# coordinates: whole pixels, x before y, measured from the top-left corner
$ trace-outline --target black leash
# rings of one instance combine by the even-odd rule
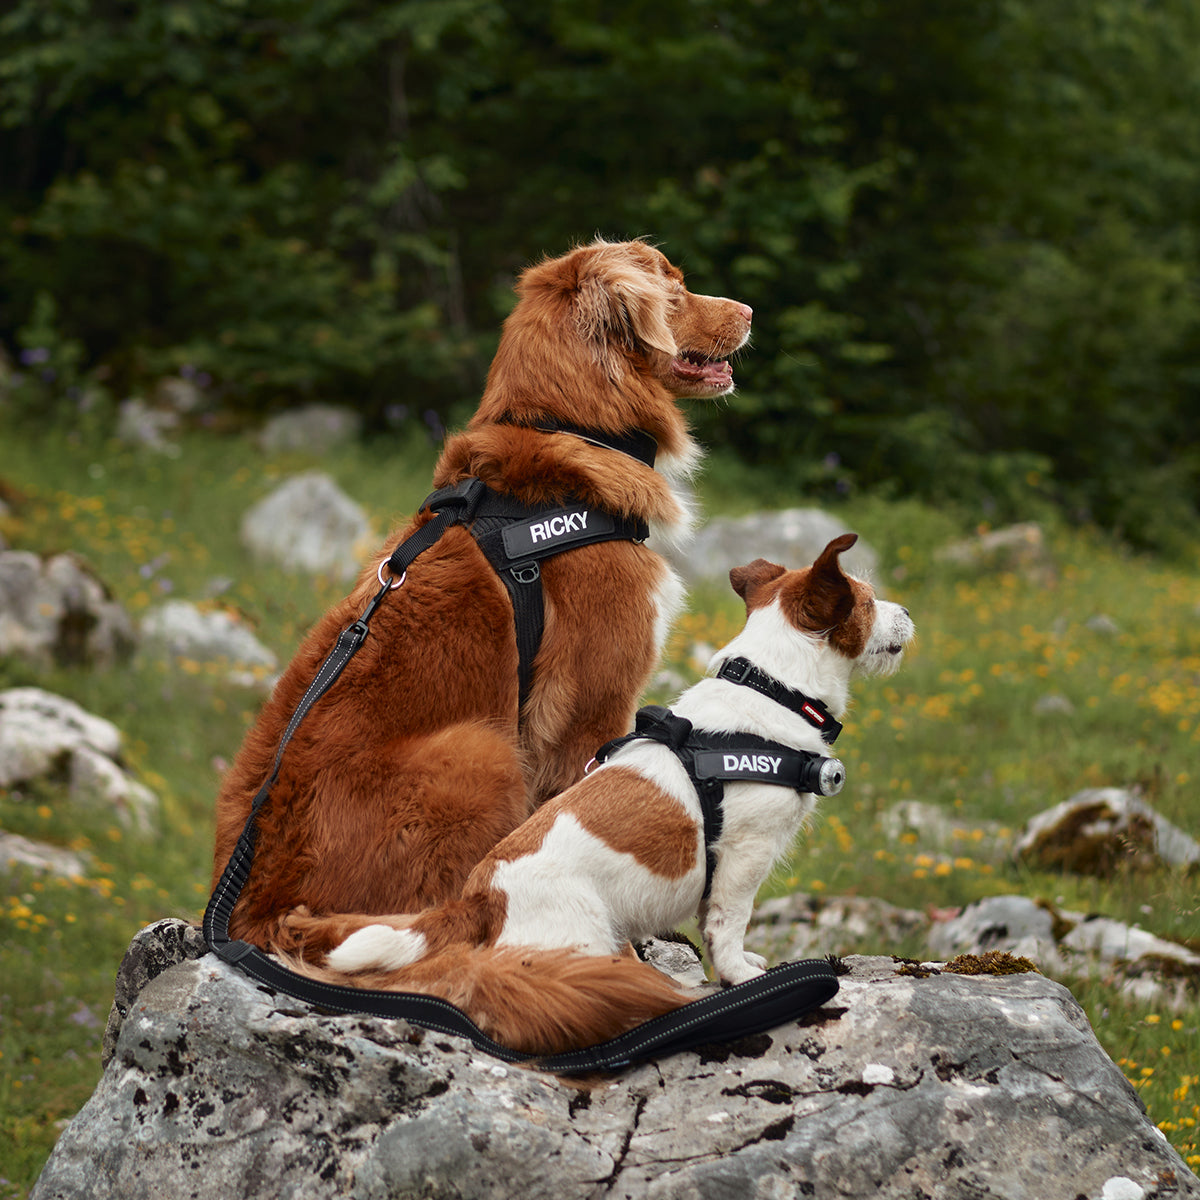
[[[268,987],[322,1010],[404,1020],[420,1027],[469,1039],[476,1047],[504,1061],[530,1065],[546,1071],[572,1074],[620,1069],[638,1060],[717,1042],[737,1040],[793,1020],[830,999],[839,989],[833,966],[825,960],[806,960],[779,965],[758,978],[704,997],[598,1045],[551,1056],[537,1056],[513,1050],[492,1040],[460,1009],[441,998],[417,993],[390,992],[322,983],[293,972],[250,943],[231,938],[230,923],[236,903],[250,875],[256,847],[258,814],[270,797],[288,743],[305,716],[334,683],[369,634],[369,622],[382,601],[416,558],[435,543],[449,526],[471,520],[488,489],[473,477],[432,496],[428,504],[437,514],[394,551],[387,564],[391,579],[379,572],[381,586],[359,618],[343,631],[295,710],[280,741],[270,774],[256,795],[239,839],[207,906],[203,922],[203,934],[212,952]]]

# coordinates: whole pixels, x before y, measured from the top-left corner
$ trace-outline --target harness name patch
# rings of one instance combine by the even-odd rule
[[[534,545],[541,541],[562,537],[569,533],[586,530],[589,513],[585,510],[558,515],[546,521],[532,523],[529,527],[530,538]]]
[[[741,755],[733,754],[724,754],[723,759],[723,770],[728,772],[741,771],[776,775],[781,762],[780,758],[760,754],[756,755],[745,754]]]
[[[797,755],[780,756],[747,750],[713,751],[698,751],[695,756],[696,775],[702,778],[719,778],[729,780],[744,780],[793,785],[799,776],[799,759]]]
[[[595,539],[614,530],[615,522],[610,514],[585,508],[572,508],[545,514],[535,520],[516,523],[503,529],[503,540],[506,554],[513,560],[531,557],[541,557],[586,539]]]

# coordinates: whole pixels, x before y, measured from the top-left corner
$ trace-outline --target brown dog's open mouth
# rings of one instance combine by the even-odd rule
[[[732,367],[728,360],[723,358],[709,358],[698,352],[692,351],[683,351],[671,361],[671,369],[674,375],[686,381],[719,391],[725,391],[733,386],[733,378]]]

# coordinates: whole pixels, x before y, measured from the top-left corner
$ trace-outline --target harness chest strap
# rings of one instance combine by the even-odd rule
[[[519,661],[519,701],[522,708],[532,687],[533,665],[544,631],[544,605],[539,567],[542,560],[563,552],[604,541],[619,540],[643,542],[649,534],[649,524],[638,518],[616,514],[581,503],[549,508],[527,506],[510,497],[492,491],[481,481],[471,476],[454,486],[434,492],[422,503],[421,510],[439,511],[452,504],[457,515],[454,523],[466,527],[508,591],[512,602]],[[400,545],[386,566],[397,579],[407,567]]]
[[[664,745],[677,755],[696,791],[703,817],[706,860],[705,899],[710,893],[716,863],[715,847],[723,828],[723,803],[725,781],[751,781],[783,786],[798,792],[832,796],[841,790],[846,776],[840,760],[745,733],[720,733],[695,729],[690,721],[659,705],[645,706],[636,714],[635,731],[607,743],[596,752],[596,762],[603,763],[618,749],[636,740],[652,740]]]

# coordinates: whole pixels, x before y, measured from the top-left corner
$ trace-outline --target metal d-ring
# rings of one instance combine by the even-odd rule
[[[389,586],[393,590],[400,587],[404,582],[406,577],[407,571],[403,572],[399,579],[385,580],[383,576],[383,570],[390,560],[382,560],[377,571],[377,576],[381,586]]]

